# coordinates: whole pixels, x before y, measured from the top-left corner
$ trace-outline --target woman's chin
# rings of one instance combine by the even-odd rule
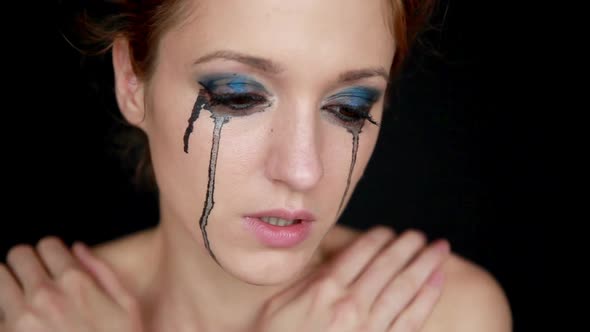
[[[284,284],[292,280],[293,276],[292,275],[286,276],[274,276],[265,278],[261,278],[257,276],[246,275],[248,276],[235,276],[243,282],[251,285],[260,286],[279,286]]]
[[[309,262],[309,256],[301,252],[279,252],[267,252],[262,254],[252,255],[244,255],[250,257],[233,257],[230,262],[222,263],[224,269],[238,279],[248,284],[264,286],[271,286],[283,284],[290,281],[299,276]]]

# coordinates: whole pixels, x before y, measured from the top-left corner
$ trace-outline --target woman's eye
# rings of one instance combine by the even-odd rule
[[[235,110],[244,110],[256,106],[267,103],[267,99],[263,96],[255,94],[247,93],[249,94],[213,94],[211,99],[213,104],[220,104]]]
[[[322,107],[323,109],[331,112],[341,120],[347,122],[354,122],[363,120],[369,118],[368,109],[364,108],[360,108],[360,109],[347,106],[343,105],[330,105]]]

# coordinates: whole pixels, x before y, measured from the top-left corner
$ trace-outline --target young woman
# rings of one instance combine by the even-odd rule
[[[362,235],[335,224],[369,160],[377,139],[387,84],[400,68],[409,46],[432,5],[431,1],[397,0],[249,1],[225,0],[124,1],[119,14],[105,21],[104,27],[90,29],[96,39],[107,40],[112,49],[116,98],[123,117],[147,137],[144,169],[151,170],[159,192],[161,219],[157,227],[90,249],[78,243],[72,253],[56,238],[44,238],[35,248],[19,245],[9,252],[6,266],[0,266],[0,302],[2,329],[9,331],[339,331],[510,331],[510,313],[503,292],[493,278],[479,267],[451,254],[445,239],[429,244],[418,230],[399,234],[379,226]]]

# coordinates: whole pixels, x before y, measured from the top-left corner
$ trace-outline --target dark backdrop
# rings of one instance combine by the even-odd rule
[[[482,265],[496,276],[508,294],[514,313],[516,331],[533,331],[537,324],[537,310],[541,305],[539,294],[544,281],[546,234],[540,220],[552,212],[546,198],[555,182],[549,171],[550,165],[538,158],[549,142],[538,112],[531,112],[529,99],[542,97],[526,92],[538,83],[531,74],[538,49],[528,37],[531,29],[513,18],[510,12],[489,2],[442,2],[435,16],[433,29],[421,36],[425,46],[416,48],[391,97],[391,106],[384,118],[381,135],[373,157],[343,217],[345,223],[363,229],[378,223],[391,225],[400,231],[410,227],[422,229],[431,237],[447,237],[456,252]],[[113,119],[100,108],[113,102],[97,99],[87,78],[92,72],[79,69],[87,62],[60,35],[59,5],[41,13],[43,18],[22,17],[22,28],[8,34],[5,65],[4,146],[5,192],[9,197],[0,237],[0,258],[13,245],[22,242],[33,243],[45,234],[56,234],[70,243],[75,240],[97,243],[155,224],[157,217],[153,196],[136,192],[128,181],[128,174],[122,171],[117,160],[105,149]],[[108,78],[109,68],[97,66],[98,71]]]

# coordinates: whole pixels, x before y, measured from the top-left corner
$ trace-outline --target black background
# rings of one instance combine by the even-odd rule
[[[530,100],[543,98],[533,88],[540,84],[535,64],[540,52],[529,24],[525,24],[511,12],[492,3],[442,1],[433,20],[433,28],[421,36],[425,46],[416,48],[391,97],[391,106],[384,118],[381,135],[373,157],[343,217],[344,223],[363,229],[378,223],[390,225],[400,231],[409,227],[423,229],[431,238],[444,237],[449,239],[455,251],[488,269],[499,281],[507,292],[513,311],[516,331],[533,331],[537,328],[540,307],[544,306],[541,292],[544,281],[548,235],[541,221],[553,214],[554,201],[547,199],[557,184],[551,163],[543,157],[552,146],[545,120]],[[107,150],[113,119],[102,107],[114,101],[97,98],[87,77],[93,72],[81,69],[85,63],[95,64],[94,60],[84,60],[64,39],[59,30],[63,13],[57,5],[36,17],[21,14],[19,23],[9,30],[5,51],[3,124],[5,192],[9,197],[0,238],[0,258],[13,245],[23,242],[33,243],[46,234],[58,235],[69,243],[75,240],[97,243],[155,224],[157,213],[154,196],[136,192],[118,162]],[[108,78],[109,66],[94,66]]]

